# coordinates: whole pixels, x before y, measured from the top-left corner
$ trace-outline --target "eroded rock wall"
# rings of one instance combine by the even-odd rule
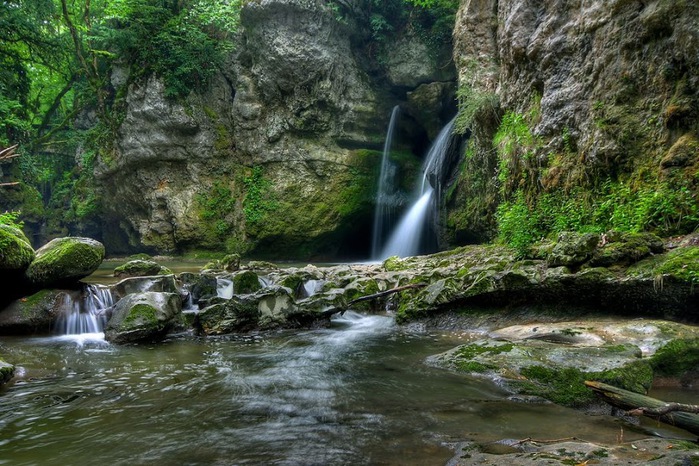
[[[167,101],[158,78],[128,84],[127,111],[112,158],[104,157],[97,172],[105,192],[106,208],[105,243],[111,253],[145,249],[161,252],[208,249],[296,258],[347,255],[368,247],[380,152],[392,106],[402,103],[408,108],[408,93],[428,85],[411,99],[422,107],[405,118],[413,133],[431,134],[441,121],[433,115],[424,113],[424,105],[434,105],[442,114],[454,94],[454,68],[441,60],[403,54],[381,65],[368,52],[367,39],[351,20],[339,21],[336,12],[319,0],[270,0],[246,3],[241,12],[241,28],[237,50],[228,66],[204,94],[193,93],[183,101]],[[427,49],[419,37],[405,36],[404,41],[420,50]],[[115,77],[124,82],[124,72]]]
[[[521,188],[532,194],[556,190],[569,190],[576,186],[590,188],[599,180],[645,183],[668,182],[669,186],[697,191],[696,175],[699,164],[697,137],[699,127],[699,4],[691,1],[586,0],[577,2],[518,0],[462,0],[454,34],[455,58],[462,90],[462,106],[473,113],[468,123],[474,134],[450,208],[451,239],[470,240],[488,238],[494,234],[493,214],[498,203]],[[521,116],[532,136],[519,155],[521,160],[504,162],[493,139],[507,111]],[[509,173],[504,173],[503,163],[508,163]],[[517,177],[516,169],[527,173]]]

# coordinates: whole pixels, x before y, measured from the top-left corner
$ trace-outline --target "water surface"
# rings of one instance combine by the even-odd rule
[[[507,438],[551,439],[573,437],[612,444],[622,429],[620,422],[607,416],[589,416],[561,407],[510,402],[499,388],[489,382],[427,366],[424,358],[460,343],[461,334],[413,333],[396,326],[390,316],[364,316],[350,312],[334,320],[332,328],[241,337],[200,338],[189,335],[174,336],[160,345],[110,346],[96,338],[74,337],[38,338],[0,338],[0,354],[19,367],[16,382],[0,391],[0,464],[25,465],[105,464],[116,465],[151,464],[278,464],[282,465],[443,464],[452,456],[451,445],[467,438],[483,442]],[[626,441],[644,436],[625,429]]]

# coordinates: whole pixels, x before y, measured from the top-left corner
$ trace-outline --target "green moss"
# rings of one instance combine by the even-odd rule
[[[460,347],[457,353],[459,358],[467,359],[471,359],[478,355],[485,354],[498,354],[512,351],[515,346],[511,343],[507,343],[500,345],[490,346],[475,344],[467,345]]]
[[[144,303],[139,303],[131,308],[128,314],[122,322],[122,328],[126,329],[140,327],[148,327],[150,328],[159,326],[158,317],[158,310],[152,306]]]
[[[27,268],[35,257],[35,252],[24,235],[21,231],[8,225],[0,224],[0,270],[19,270]]]
[[[233,287],[235,294],[245,294],[254,293],[262,288],[260,284],[258,276],[254,272],[250,271],[245,271],[235,275],[233,278]]]
[[[699,246],[692,246],[673,250],[666,256],[666,260],[655,269],[655,274],[667,274],[684,281],[699,284]]]
[[[670,342],[658,350],[651,358],[651,364],[658,375],[667,376],[680,377],[690,371],[699,370],[699,339],[678,339]]]
[[[533,366],[522,368],[520,372],[529,381],[516,381],[512,384],[519,388],[523,393],[543,397],[555,403],[571,407],[581,407],[596,401],[595,394],[584,385],[585,380],[593,380],[602,382],[639,393],[646,393],[652,381],[653,373],[651,366],[647,361],[636,361],[621,368],[598,372],[584,372],[576,368],[569,367],[563,368],[552,368],[541,366]]]
[[[473,361],[467,361],[463,362],[457,362],[457,368],[465,372],[472,373],[485,373],[497,369],[494,365],[490,365],[477,362]]]

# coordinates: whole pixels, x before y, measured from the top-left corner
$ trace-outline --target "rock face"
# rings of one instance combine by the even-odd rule
[[[68,237],[54,239],[36,251],[36,257],[26,271],[26,275],[30,282],[39,288],[58,283],[76,282],[80,279],[89,275],[97,269],[104,259],[105,253],[104,245],[97,241],[89,238]]]
[[[509,200],[517,189],[526,190],[530,200],[541,191],[555,192],[581,186],[593,192],[595,181],[633,179],[666,187],[669,192],[686,190],[697,197],[696,175],[699,161],[696,138],[699,127],[699,34],[696,25],[699,20],[699,5],[695,2],[654,0],[646,2],[621,0],[578,3],[524,0],[462,0],[454,33],[454,57],[463,91],[462,111],[474,135],[450,207],[449,221],[453,241],[493,237],[495,206],[504,198]],[[509,157],[495,147],[494,138],[506,113],[519,117],[529,136],[517,142]]]
[[[439,114],[446,114],[445,101],[453,101],[453,67],[432,57],[429,46],[416,37],[406,37],[404,52],[382,66],[362,48],[363,33],[353,26],[353,20],[340,21],[324,1],[276,0],[245,3],[241,11],[241,32],[235,57],[205,94],[192,94],[181,102],[167,101],[157,77],[128,87],[126,114],[114,154],[102,159],[96,172],[107,201],[104,240],[111,253],[140,249],[170,251],[203,248],[261,255],[296,257],[368,255],[373,206],[381,149],[392,106],[403,102],[409,108],[405,94],[430,83],[438,83],[432,92],[420,92],[413,98],[423,104],[431,101]],[[405,115],[404,122],[414,136],[412,145],[423,147],[426,133],[441,123],[432,115]],[[381,74],[386,73],[394,83],[386,86]]]

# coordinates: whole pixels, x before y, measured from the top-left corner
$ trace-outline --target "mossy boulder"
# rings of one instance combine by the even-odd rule
[[[0,224],[0,271],[5,270],[23,270],[27,268],[35,257],[35,253],[28,240],[21,230],[8,225]]]
[[[94,272],[103,261],[105,253],[104,246],[99,242],[90,238],[72,237],[54,239],[36,251],[36,256],[26,271],[26,275],[30,282],[38,286],[45,286],[53,284],[76,282]]]
[[[120,278],[144,276],[164,275],[171,274],[171,270],[151,260],[147,260],[135,259],[115,268],[113,273],[115,277]]]
[[[0,335],[15,335],[48,334],[56,327],[56,323],[61,316],[72,304],[78,297],[76,292],[65,290],[45,289],[34,294],[14,301],[4,309],[0,311]]]
[[[174,293],[144,292],[146,293],[131,294],[120,300],[115,306],[111,317],[105,329],[105,337],[108,341],[118,344],[161,341],[175,324],[177,316],[181,313],[181,300],[179,294]]]
[[[214,260],[206,264],[201,270],[217,271],[230,272],[234,272],[240,269],[240,264],[241,258],[239,254],[229,254],[220,259]]]
[[[616,265],[627,266],[632,264],[652,254],[658,254],[664,252],[664,246],[662,240],[653,234],[647,233],[625,233],[609,232],[603,236],[609,240],[602,246],[596,249],[589,264],[594,267],[608,267]]]
[[[599,236],[592,233],[562,232],[559,236],[557,242],[547,257],[548,264],[553,267],[562,266],[576,266],[582,264],[590,258],[595,250],[599,241]]]
[[[642,353],[638,347],[631,344],[592,346],[576,346],[537,340],[511,342],[507,341],[481,340],[456,348],[433,358],[434,362],[461,371],[488,376],[500,380],[507,388],[516,393],[544,398],[561,405],[580,408],[595,404],[595,396],[584,385],[584,380],[597,380],[636,392],[646,393],[653,380],[653,371],[649,361],[641,359]]]
[[[0,385],[7,383],[14,375],[14,366],[0,359]]]
[[[250,331],[258,329],[261,316],[258,301],[250,296],[233,296],[230,300],[212,305],[200,311],[198,318],[198,327],[205,335],[219,335]]]
[[[235,274],[233,277],[233,287],[234,293],[240,295],[253,293],[261,289],[262,287],[260,283],[258,275],[250,270],[248,270]]]
[[[178,293],[179,288],[173,275],[159,275],[161,276],[141,277],[132,277],[124,279],[116,284],[111,286],[111,290],[115,300],[118,300],[131,294],[149,292]]]

